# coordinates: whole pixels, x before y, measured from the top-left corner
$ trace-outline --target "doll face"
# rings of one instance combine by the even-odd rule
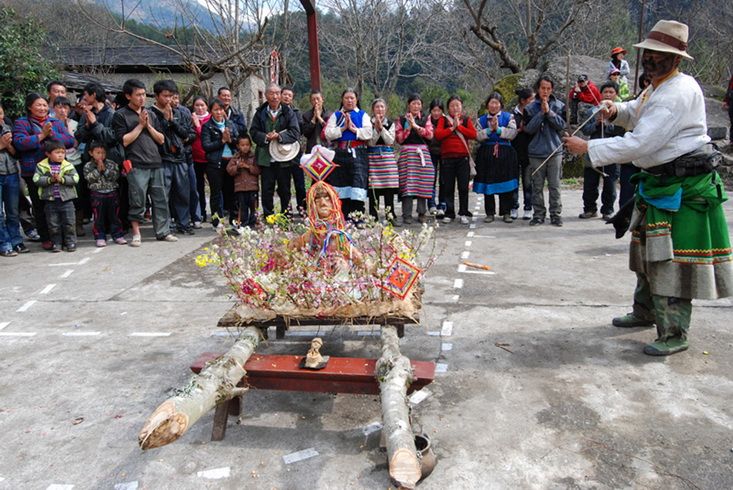
[[[333,203],[329,194],[322,190],[316,192],[314,200],[315,201],[316,209],[317,214],[320,219],[327,219],[332,213],[334,209]]]

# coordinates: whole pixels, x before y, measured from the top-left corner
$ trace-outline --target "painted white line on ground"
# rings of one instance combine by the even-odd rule
[[[458,272],[460,272],[470,274],[477,274],[490,275],[494,275],[497,273],[493,271],[477,270],[472,270],[466,269],[464,270]]]
[[[433,394],[426,388],[420,390],[415,392],[409,397],[409,401],[413,406],[417,405]]]
[[[470,251],[463,251],[461,255],[461,259],[468,259],[470,256]]]
[[[103,247],[99,247],[97,248],[91,253],[96,254],[97,254],[103,251],[104,249]]]
[[[30,300],[24,304],[15,311],[20,312],[24,312],[26,311],[38,301],[34,300]]]
[[[133,332],[129,334],[129,336],[134,337],[166,337],[170,336],[173,332]]]
[[[101,334],[101,332],[97,331],[80,331],[78,332],[66,332],[62,333],[62,336],[73,337],[97,336]]]
[[[474,235],[473,239],[474,238],[483,238],[494,239],[497,237],[490,235]]]
[[[470,248],[472,245],[472,241],[468,240],[466,240],[464,245],[466,248]]]
[[[73,484],[51,484],[45,489],[48,490],[71,490],[75,487],[74,486]]]
[[[197,476],[202,478],[209,479],[216,479],[229,478],[231,471],[231,467],[222,467],[220,468],[210,469],[197,472]]]
[[[439,331],[428,331],[428,335],[431,336],[441,336],[441,332]]]
[[[0,322],[0,331],[7,327],[11,322]]]
[[[138,488],[138,481],[129,481],[131,482],[127,482],[119,483],[114,485],[114,490],[137,490]]]
[[[465,272],[467,266],[464,264],[459,264],[458,267],[457,271],[460,273],[461,272]]]
[[[90,261],[90,257],[86,257],[82,259],[78,262],[78,265],[83,265]]]
[[[453,295],[451,298],[451,302],[456,303],[460,302],[459,301],[460,296],[458,295]]]
[[[475,232],[473,231],[471,231],[467,233],[467,238],[472,238],[475,234]]]
[[[381,422],[376,421],[367,425],[362,428],[362,431],[365,436],[368,436],[373,433],[377,432],[382,429],[383,425]]]
[[[443,342],[441,345],[441,350],[445,352],[450,351],[452,350],[453,346],[453,344],[448,342]]]
[[[0,332],[0,337],[32,337],[36,335],[36,332]]]
[[[448,370],[448,364],[446,363],[437,363],[436,366],[435,373],[438,374],[442,374],[447,372]]]
[[[455,278],[453,287],[456,289],[462,288],[463,286],[463,279],[456,279]]]
[[[48,264],[49,267],[65,267],[79,265],[79,263],[77,262],[65,262],[61,263],[58,263]]]
[[[473,223],[469,225],[469,229],[476,229],[476,225],[477,224]]]
[[[291,464],[297,462],[314,457],[320,455],[313,447],[306,449],[289,454],[283,456],[283,460],[285,464]]]
[[[478,216],[472,216],[471,221],[476,222],[478,218]]]
[[[56,285],[57,284],[49,284],[42,290],[41,290],[39,294],[45,295],[50,293]]]
[[[72,269],[67,269],[64,273],[59,276],[59,278],[63,278],[61,279],[67,278],[75,271]]]
[[[452,334],[453,326],[453,322],[451,321],[447,321],[447,320],[443,322],[441,330],[441,336],[451,336]]]

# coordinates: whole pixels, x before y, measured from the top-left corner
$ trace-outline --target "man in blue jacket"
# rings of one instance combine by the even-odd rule
[[[545,206],[543,191],[545,179],[548,181],[549,197],[549,209],[551,224],[562,227],[561,210],[560,181],[562,174],[562,162],[563,154],[561,137],[565,127],[565,105],[553,96],[554,81],[547,76],[541,76],[535,86],[537,95],[535,101],[525,108],[526,118],[525,132],[533,136],[528,147],[529,159],[530,163],[529,168],[532,184],[532,194],[533,216],[529,226],[535,226],[544,223],[547,210]],[[549,160],[545,161],[550,155],[554,155]]]

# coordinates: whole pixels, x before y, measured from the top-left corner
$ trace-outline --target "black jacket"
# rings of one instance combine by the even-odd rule
[[[117,139],[112,128],[112,119],[115,111],[110,107],[105,105],[96,115],[97,120],[94,124],[87,126],[86,114],[82,116],[74,135],[76,139],[80,144],[84,144],[88,147],[92,142],[100,142],[106,146],[107,150],[107,158],[119,164],[124,160],[124,148]],[[85,163],[91,159],[87,151],[82,152],[82,162]]]
[[[172,110],[172,119],[169,121],[165,119],[164,113],[153,105],[150,109],[155,113],[162,128],[165,139],[164,143],[160,147],[160,152],[163,162],[174,163],[185,163],[185,142],[194,140],[196,135],[190,119],[187,120],[180,109],[176,108]]]
[[[208,163],[215,165],[220,165],[223,151],[225,145],[222,141],[222,132],[217,126],[212,116],[204,125],[201,132],[201,141],[202,147],[205,152]],[[228,144],[232,154],[236,154],[236,139],[238,135],[238,130],[235,124],[230,120],[225,120],[225,124],[231,134],[232,143]]]
[[[246,120],[245,116],[241,112],[234,108],[230,106],[226,113],[227,119],[233,122],[237,130],[237,134],[247,134],[247,127]]]
[[[266,139],[267,129],[268,109],[268,103],[264,102],[255,112],[250,130],[250,134],[257,147],[257,160],[258,164],[263,165],[263,159],[262,152],[267,152],[269,162],[269,156],[268,143]],[[295,112],[288,106],[281,104],[281,109],[275,123],[275,129],[280,135],[280,142],[283,144],[289,144],[298,141],[300,137],[300,125]]]

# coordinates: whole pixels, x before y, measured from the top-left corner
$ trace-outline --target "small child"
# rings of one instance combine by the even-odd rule
[[[88,150],[91,160],[85,164],[83,170],[90,192],[93,220],[92,231],[98,247],[106,247],[106,234],[109,232],[116,243],[120,245],[127,244],[119,214],[119,198],[118,189],[119,167],[114,161],[106,159],[106,147],[100,141],[93,141],[89,146]]]
[[[79,180],[79,176],[72,164],[65,159],[66,149],[61,142],[51,139],[45,141],[44,146],[45,153],[47,158],[37,164],[33,180],[38,187],[39,197],[46,202],[44,208],[52,245],[51,252],[60,252],[63,243],[67,252],[76,252],[75,212],[73,199],[77,198],[76,185]]]
[[[256,209],[259,187],[258,176],[261,172],[255,160],[251,139],[247,134],[237,136],[237,153],[232,157],[227,165],[226,169],[229,174],[234,177],[234,185],[235,195],[238,205],[238,219],[240,226],[254,227],[256,223]]]

